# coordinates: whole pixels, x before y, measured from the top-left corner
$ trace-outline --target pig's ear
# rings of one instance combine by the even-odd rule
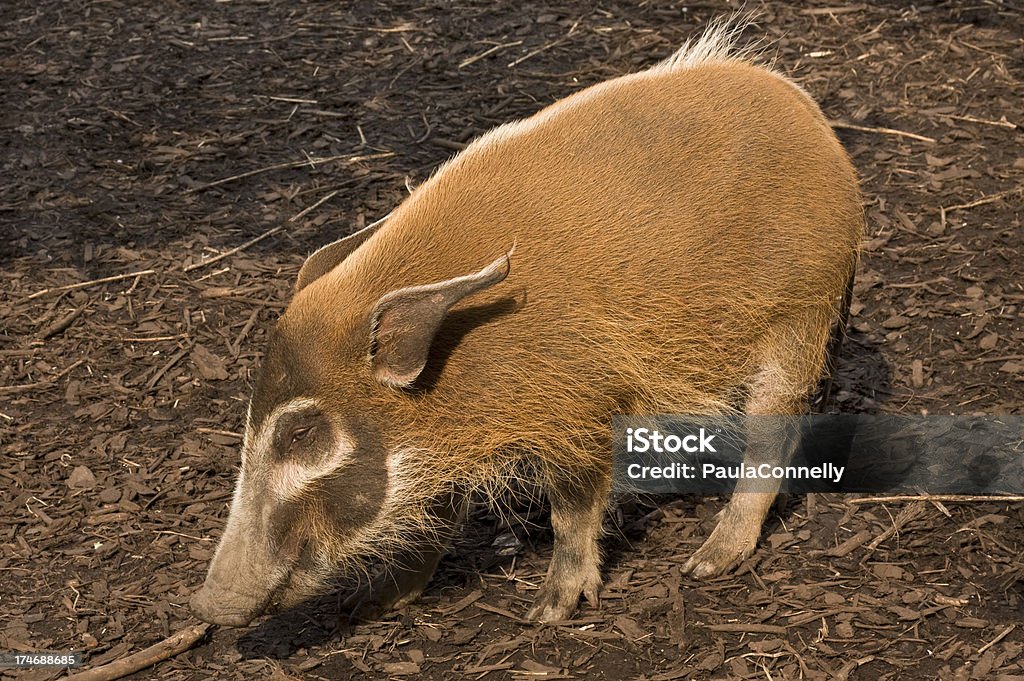
[[[311,283],[333,269],[339,264],[383,225],[388,216],[384,218],[349,236],[322,247],[309,256],[299,271],[295,287],[296,294]]]
[[[510,271],[511,250],[478,272],[429,285],[414,286],[389,292],[379,300],[371,316],[371,337],[370,354],[372,371],[375,379],[388,386],[399,388],[408,387],[415,381],[425,366],[431,344],[449,309],[457,302],[504,280]]]

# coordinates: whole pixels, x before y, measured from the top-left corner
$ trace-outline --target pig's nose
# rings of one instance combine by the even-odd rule
[[[247,626],[258,615],[261,608],[257,606],[238,604],[239,596],[230,592],[213,587],[205,583],[200,589],[193,594],[190,600],[190,607],[194,614],[202,620],[208,623],[227,626],[242,627]]]

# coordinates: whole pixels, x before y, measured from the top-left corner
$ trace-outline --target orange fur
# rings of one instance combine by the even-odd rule
[[[854,170],[815,104],[784,78],[744,62],[713,62],[682,70],[643,72],[597,85],[549,107],[514,132],[485,135],[418,188],[371,238],[339,266],[298,294],[280,324],[308,343],[330,391],[346,401],[357,395],[362,409],[385,423],[404,424],[389,434],[393,445],[412,444],[428,458],[420,464],[438,479],[486,478],[502,452],[524,449],[565,469],[608,466],[609,415],[624,412],[721,412],[730,408],[773,342],[802,343],[809,348],[797,390],[809,391],[821,373],[828,336],[854,263],[863,220]],[[376,300],[396,289],[471,273],[511,247],[518,244],[507,281],[459,305],[476,324],[455,343],[442,332],[436,342],[448,356],[431,389],[414,397],[373,386],[366,370],[366,320]]]

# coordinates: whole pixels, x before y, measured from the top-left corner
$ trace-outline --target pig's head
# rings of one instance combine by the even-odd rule
[[[242,447],[241,466],[227,524],[201,589],[191,598],[191,607],[203,621],[244,627],[265,610],[289,607],[320,591],[347,561],[356,563],[380,549],[381,531],[397,503],[383,429],[394,401],[413,399],[404,389],[412,386],[426,364],[429,347],[449,308],[463,298],[503,280],[509,271],[509,257],[503,256],[477,273],[431,284],[398,289],[341,314],[324,314],[309,296],[298,293],[334,267],[374,231],[376,225],[312,255],[300,273],[296,298],[274,328],[252,395]]]

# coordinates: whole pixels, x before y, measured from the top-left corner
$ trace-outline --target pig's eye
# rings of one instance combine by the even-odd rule
[[[312,432],[313,428],[312,426],[307,426],[305,427],[299,427],[292,430],[291,437],[291,442],[294,443],[300,441],[304,439]]]

